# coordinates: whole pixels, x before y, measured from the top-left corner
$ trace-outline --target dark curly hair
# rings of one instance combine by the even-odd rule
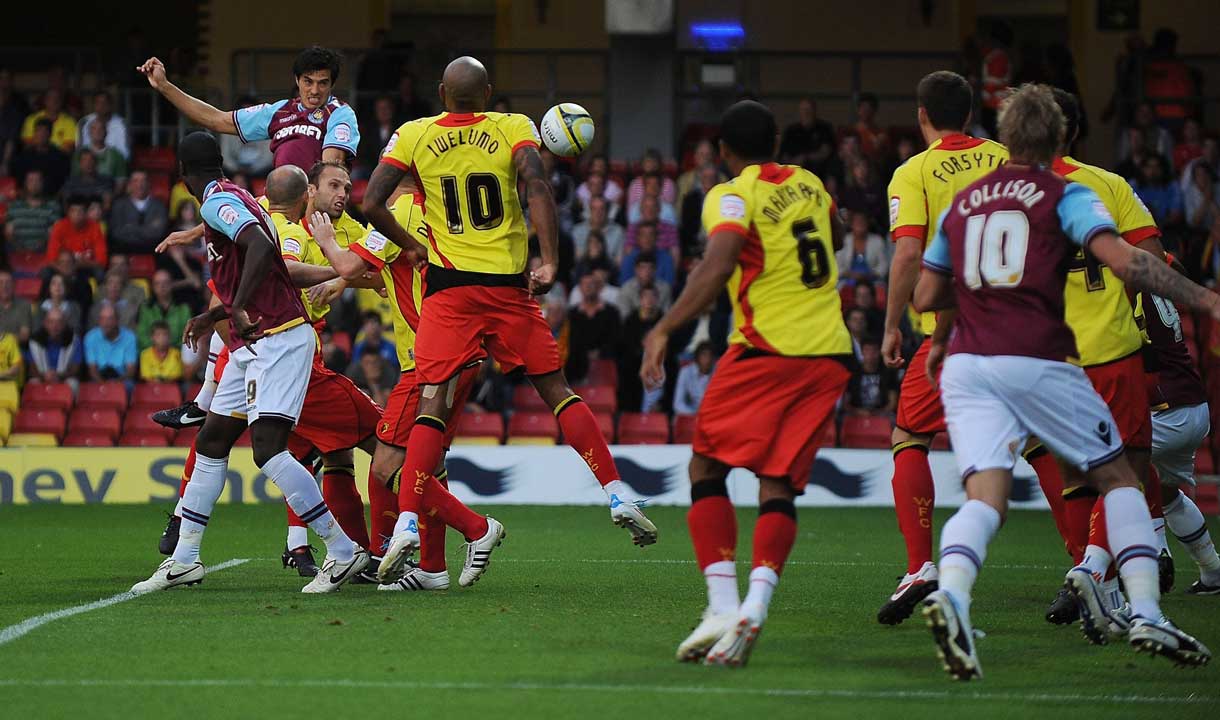
[[[325,69],[330,71],[330,77],[332,84],[337,82],[342,64],[342,55],[336,51],[316,45],[301,51],[294,61],[292,70],[295,77],[299,78],[304,74]]]

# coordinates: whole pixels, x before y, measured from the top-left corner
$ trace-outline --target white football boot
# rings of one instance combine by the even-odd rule
[[[415,591],[446,590],[450,587],[450,579],[447,571],[431,572],[424,571],[413,564],[408,564],[406,571],[400,578],[392,582],[378,585],[378,591],[403,591],[410,592]]]
[[[1139,616],[1134,616],[1128,636],[1128,642],[1138,651],[1162,656],[1170,659],[1180,666],[1190,666],[1199,667],[1208,664],[1211,658],[1210,650],[1198,640],[1179,629],[1163,616],[1155,621]]]
[[[380,583],[387,584],[400,577],[404,574],[408,560],[420,548],[421,542],[417,524],[415,520],[410,520],[404,530],[396,533],[390,538],[378,568],[377,577]]]
[[[880,624],[897,625],[909,618],[921,601],[938,588],[938,568],[930,561],[924,563],[916,573],[907,573],[900,579],[896,590],[878,612],[877,619]]]
[[[737,619],[736,615],[731,613],[715,614],[708,607],[704,612],[699,624],[678,647],[675,658],[680,662],[697,662],[703,660],[710,650],[723,636],[732,631]]]
[[[1099,578],[1082,565],[1070,569],[1065,578],[1064,587],[1076,600],[1080,615],[1080,625],[1083,634],[1089,642],[1095,645],[1104,645],[1108,644],[1111,622],[1122,624],[1119,620],[1112,618],[1109,609],[1109,603],[1103,590]]]
[[[165,590],[179,586],[197,585],[203,581],[205,574],[205,566],[199,562],[188,564],[177,563],[172,557],[164,560],[147,580],[136,583],[131,587],[131,592],[138,594],[143,594],[161,590]]]
[[[732,625],[708,651],[704,659],[705,665],[722,665],[732,667],[742,667],[746,665],[753,648],[761,632],[762,626],[766,618],[766,608],[748,608],[743,606],[732,620]]]
[[[341,563],[329,556],[326,557],[318,574],[302,589],[301,593],[314,594],[337,592],[342,585],[353,579],[368,565],[370,556],[367,551],[357,546],[351,561]]]
[[[610,494],[610,514],[612,521],[616,526],[629,530],[632,536],[632,542],[637,546],[642,547],[656,543],[658,532],[656,527],[641,511],[642,502],[621,499],[617,494]]]
[[[506,534],[504,527],[501,523],[488,515],[487,519],[488,529],[484,536],[467,544],[466,560],[459,577],[459,586],[468,587],[478,581],[489,565],[493,550],[501,544]]]
[[[973,629],[965,618],[959,612],[951,596],[946,591],[938,590],[929,594],[923,601],[923,613],[938,648],[937,653],[945,669],[957,680],[966,681],[983,678],[981,668],[974,644]]]

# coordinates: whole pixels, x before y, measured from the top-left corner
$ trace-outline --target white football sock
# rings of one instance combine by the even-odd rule
[[[1166,520],[1163,518],[1152,518],[1152,524],[1157,543],[1158,552],[1170,553],[1167,541],[1166,524]]]
[[[172,556],[175,561],[184,564],[191,564],[199,560],[202,538],[214,506],[222,491],[227,469],[227,458],[215,459],[197,453],[194,473],[179,504],[178,513],[182,520],[178,542]]]
[[[1161,617],[1159,602],[1159,575],[1155,534],[1152,528],[1151,518],[1144,495],[1137,488],[1123,487],[1110,490],[1104,497],[1108,540],[1134,613],[1155,621]]]
[[[260,468],[278,486],[292,510],[325,542],[328,557],[340,562],[348,562],[353,558],[356,546],[343,531],[327,507],[315,479],[288,451],[284,450],[274,456]]]
[[[779,574],[771,568],[764,566],[758,566],[751,570],[748,581],[748,590],[745,598],[741,604],[742,611],[749,608],[753,615],[765,617],[772,597],[779,580]]]
[[[941,534],[939,572],[939,588],[949,594],[956,604],[958,609],[968,623],[972,588],[986,556],[987,547],[1000,525],[1000,514],[993,508],[980,500],[968,500],[945,524]]]
[[[621,479],[609,481],[602,488],[610,501],[613,495],[617,495],[620,500],[627,501],[634,499],[634,494],[629,486],[624,483]]]
[[[737,582],[736,565],[733,560],[710,563],[703,571],[707,587],[709,609],[715,614],[733,614],[737,612],[740,601]]]
[[[1126,600],[1121,591],[1118,577],[1115,576],[1100,583],[1101,594],[1109,609],[1114,610],[1120,609],[1125,604]]]
[[[287,549],[292,550],[308,545],[308,529],[304,527],[290,525],[287,529],[287,534],[286,545]]]
[[[198,407],[205,411],[209,410],[212,401],[218,384],[215,378],[215,367],[217,355],[224,349],[225,343],[217,333],[213,333],[209,343],[208,360],[205,370],[204,380],[200,390],[195,397],[195,401]]]
[[[1108,571],[1113,561],[1113,557],[1109,551],[1102,547],[1090,544],[1086,546],[1086,549],[1080,565],[1099,578],[1104,578]]]
[[[1188,496],[1179,492],[1176,498],[1164,507],[1165,520],[1170,530],[1187,549],[1189,554],[1199,567],[1202,581],[1210,586],[1220,584],[1220,560],[1203,515],[1195,503]]]
[[[394,531],[394,535],[409,531],[418,533],[418,515],[413,512],[400,512],[395,524]]]

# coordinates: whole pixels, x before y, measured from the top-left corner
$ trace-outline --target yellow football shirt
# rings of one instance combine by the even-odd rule
[[[279,236],[282,258],[313,265],[329,267],[330,265],[320,247],[313,239],[305,217],[299,223],[288,220],[282,213],[272,212],[271,217]],[[345,213],[337,220],[333,221],[337,244],[342,248],[346,248],[353,242],[362,237],[365,231],[365,227]],[[329,304],[315,304],[310,301],[307,289],[302,289],[302,300],[311,323],[319,321],[329,313],[330,308]],[[269,205],[265,197],[259,197],[259,203],[266,209]]]
[[[1082,248],[1078,251],[1071,264],[1065,288],[1065,320],[1075,335],[1079,354],[1079,363],[1084,366],[1100,365],[1124,358],[1140,350],[1144,343],[1123,284],[1111,270]],[[1114,219],[1120,234],[1133,245],[1160,234],[1151,215],[1126,181],[1117,175],[1066,156],[1055,160],[1053,170],[1067,181],[1081,183],[1095,192]]]
[[[422,276],[401,254],[401,248],[373,229],[348,248],[381,273],[390,303],[393,307],[394,340],[401,370],[405,372],[415,369],[414,349],[415,333],[419,323],[419,312],[423,298]],[[423,242],[427,237],[428,230],[423,221],[423,208],[416,204],[413,194],[405,194],[397,200],[391,210],[396,221]]]
[[[432,266],[494,275],[519,275],[525,270],[528,237],[517,189],[517,173],[512,154],[524,145],[538,146],[538,134],[533,122],[522,114],[488,112],[484,113],[448,113],[407,122],[401,126],[386,144],[381,161],[415,174],[422,193],[425,222],[430,232],[426,241]]]
[[[801,167],[770,163],[747,166],[738,177],[714,187],[705,198],[701,219],[708,237],[725,230],[741,234],[746,240],[727,288],[734,307],[735,328],[728,341],[776,354],[790,356],[819,356],[846,355],[852,352],[851,338],[843,320],[837,284],[838,275],[831,235],[831,213],[835,211],[833,201],[817,177]]]
[[[1008,161],[1008,150],[1002,145],[990,140],[975,138],[962,134],[951,134],[935,141],[926,150],[911,157],[895,171],[888,188],[890,200],[890,229],[893,240],[906,236],[918,238],[926,247],[937,229],[931,226],[960,191]],[[935,312],[921,314],[921,331],[929,336],[935,328]]]
[[[183,379],[184,369],[180,352],[177,348],[169,348],[164,358],[160,357],[154,347],[149,347],[142,351],[139,356],[140,376],[145,381],[168,382],[176,382]]]

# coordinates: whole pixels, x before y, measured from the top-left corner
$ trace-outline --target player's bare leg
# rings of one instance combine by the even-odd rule
[[[703,574],[707,589],[708,603],[697,626],[678,647],[676,657],[681,662],[700,662],[720,639],[733,630],[740,603],[735,560],[737,537],[736,513],[728,496],[726,481],[730,468],[714,459],[693,453],[689,467],[691,486],[691,507],[687,514],[687,523],[699,569]]]
[[[561,370],[550,373],[528,377],[540,396],[552,410],[556,417],[565,439],[587,464],[606,494],[610,507],[611,518],[615,525],[629,530],[634,544],[641,547],[655,543],[657,539],[657,528],[642,512],[643,503],[629,486],[622,482],[610,451],[591,411],[581,398],[573,392]]]
[[[933,531],[932,516],[934,507],[935,489],[928,458],[929,447],[934,436],[930,434],[914,434],[895,426],[892,435],[892,446],[894,465],[892,484],[899,529],[903,536],[907,555],[907,568],[895,591],[879,610],[877,616],[878,623],[890,625],[899,624],[909,617],[922,599],[937,589],[938,577],[932,554]]]

